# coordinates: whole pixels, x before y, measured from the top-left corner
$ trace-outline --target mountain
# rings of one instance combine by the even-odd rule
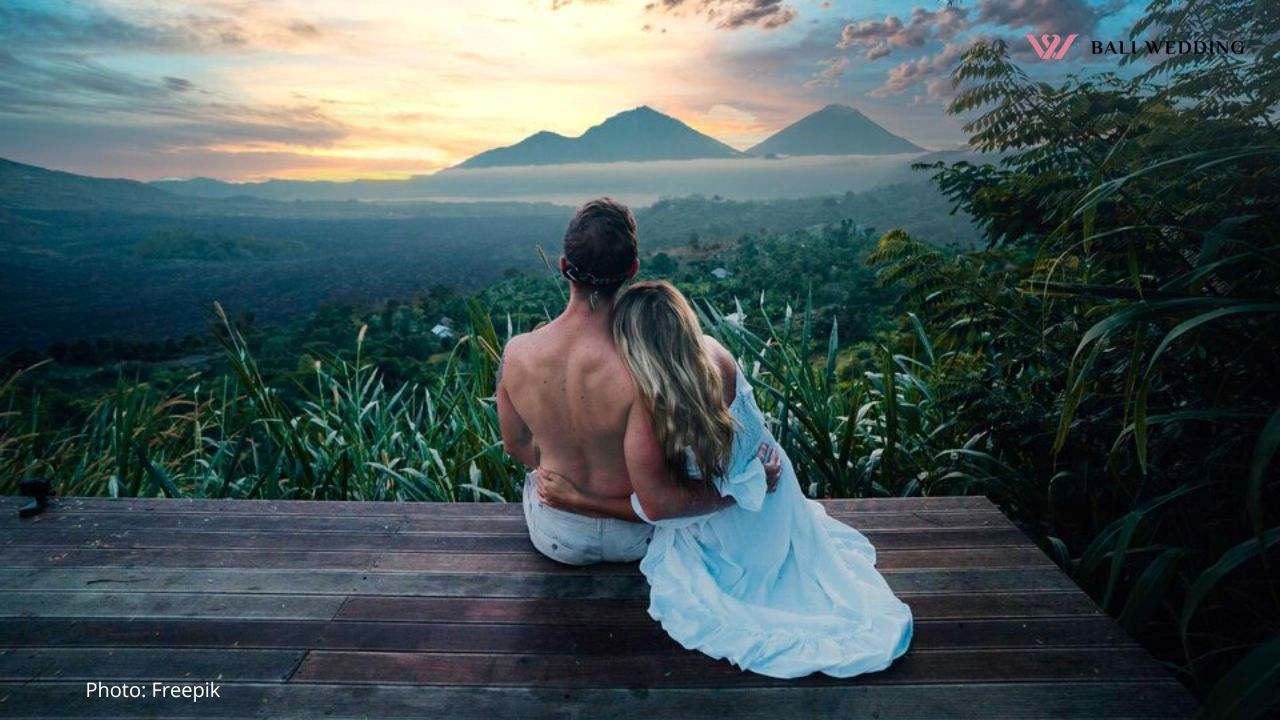
[[[79,211],[116,210],[122,207],[156,209],[191,204],[189,199],[179,197],[148,184],[130,180],[95,178],[41,168],[0,158],[0,208],[42,210],[75,210]]]
[[[923,152],[922,148],[888,131],[852,107],[832,104],[821,109],[784,128],[749,150],[747,154],[755,156],[778,155],[877,155]]]
[[[577,137],[569,137],[546,131],[539,132],[513,145],[485,151],[461,163],[457,168],[478,168],[579,163],[599,163],[627,161],[672,160],[739,157],[742,153],[715,139],[697,131],[680,121],[645,105],[614,115]]]

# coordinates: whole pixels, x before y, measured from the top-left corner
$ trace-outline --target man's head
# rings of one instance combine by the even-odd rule
[[[638,271],[636,221],[630,210],[624,205],[607,197],[589,201],[579,209],[569,223],[565,233],[563,255],[560,262],[562,273],[579,289],[608,296],[613,294]]]

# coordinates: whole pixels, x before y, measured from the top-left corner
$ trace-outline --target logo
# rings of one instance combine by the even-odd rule
[[[1242,40],[1226,40],[1210,38],[1201,38],[1192,40],[1158,39],[1138,40],[1115,40],[1107,41],[1095,40],[1090,43],[1092,55],[1147,55],[1151,56],[1200,55],[1242,55],[1248,52],[1248,45]]]
[[[1051,35],[1045,34],[1038,38],[1031,33],[1026,36],[1038,57],[1043,60],[1061,60],[1074,42],[1078,35],[1073,33],[1067,36],[1064,41],[1060,35],[1056,34]]]

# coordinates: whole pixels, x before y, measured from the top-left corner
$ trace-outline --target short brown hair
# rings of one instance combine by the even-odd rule
[[[570,220],[564,236],[564,256],[567,261],[566,276],[573,282],[599,292],[610,293],[615,291],[628,279],[630,270],[637,257],[637,225],[633,214],[627,206],[608,197],[603,197],[584,204]]]

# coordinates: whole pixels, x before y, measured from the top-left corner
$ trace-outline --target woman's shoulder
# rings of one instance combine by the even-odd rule
[[[709,335],[703,335],[703,341],[717,366],[724,366],[736,371],[736,361],[731,353],[715,338]]]
[[[737,370],[737,364],[732,354],[716,339],[708,335],[704,335],[703,341],[706,348],[725,385],[727,397],[731,398],[736,394]]]

